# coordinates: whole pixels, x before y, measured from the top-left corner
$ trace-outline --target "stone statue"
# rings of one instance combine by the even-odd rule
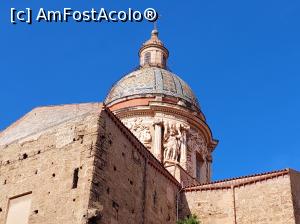
[[[180,123],[170,122],[164,122],[164,129],[165,127],[163,140],[164,144],[164,158],[165,160],[169,160],[179,162],[180,157],[181,153],[181,149],[183,145],[184,143],[185,145],[185,139],[182,132],[182,127],[183,127]]]

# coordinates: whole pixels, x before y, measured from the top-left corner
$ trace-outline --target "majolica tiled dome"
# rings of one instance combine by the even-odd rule
[[[110,106],[116,103],[131,99],[160,96],[165,98],[172,97],[174,102],[194,110],[200,110],[200,108],[196,98],[191,89],[185,82],[176,75],[166,69],[167,61],[169,54],[162,41],[158,37],[158,32],[155,28],[151,33],[151,38],[143,44],[139,51],[140,63],[140,69],[130,73],[125,76],[114,85],[110,91],[105,101],[106,105]]]
[[[177,98],[183,102],[188,106],[194,106],[199,109],[199,105],[196,98],[191,89],[185,82],[176,75],[165,69],[151,66],[149,67],[144,67],[125,76],[114,85],[106,98],[105,103],[108,105],[128,99],[138,98],[142,97],[165,96],[169,96]]]

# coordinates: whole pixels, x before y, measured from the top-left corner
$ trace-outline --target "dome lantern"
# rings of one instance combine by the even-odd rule
[[[143,67],[151,66],[163,68],[166,68],[168,56],[169,56],[169,52],[168,52],[167,48],[165,48],[163,43],[159,40],[158,35],[158,29],[154,28],[151,33],[151,38],[143,44],[139,51],[140,62],[140,66]]]

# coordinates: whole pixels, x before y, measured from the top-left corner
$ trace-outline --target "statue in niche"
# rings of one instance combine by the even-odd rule
[[[164,122],[164,134],[163,138],[164,146],[164,159],[167,160],[175,161],[179,162],[181,151],[182,146],[185,144],[185,139],[182,131],[184,130],[182,125],[180,123],[170,122]]]
[[[149,149],[151,148],[152,136],[151,137],[150,127],[146,125],[143,118],[136,118],[132,119],[124,121],[123,122],[132,133]]]

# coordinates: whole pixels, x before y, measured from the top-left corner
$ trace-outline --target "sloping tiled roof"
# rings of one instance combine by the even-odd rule
[[[289,174],[290,170],[290,169],[286,168],[288,169],[279,170],[268,172],[239,177],[228,179],[221,180],[208,183],[191,186],[184,187],[184,191],[198,191],[209,190],[224,189],[241,186],[250,184],[270,179],[288,174]]]

